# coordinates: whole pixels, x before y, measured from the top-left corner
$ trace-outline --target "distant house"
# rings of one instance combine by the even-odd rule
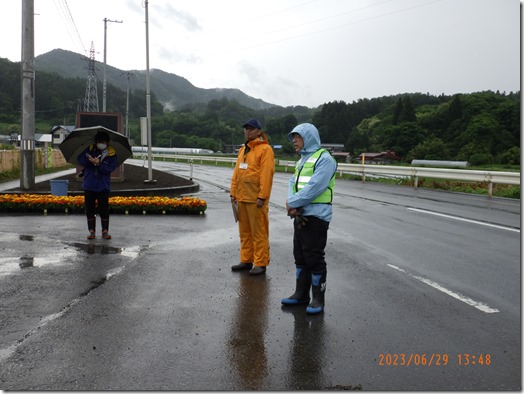
[[[321,147],[330,151],[334,158],[339,162],[345,162],[349,163],[351,160],[351,156],[349,152],[344,152],[344,144],[330,143],[321,143]]]
[[[351,154],[348,152],[333,152],[332,155],[335,159],[337,162],[341,162],[350,163],[351,161]]]
[[[336,152],[343,152],[344,150],[344,144],[330,143],[321,143],[321,147],[330,151],[333,153]]]
[[[53,145],[59,145],[75,128],[75,126],[67,126],[57,125],[52,128],[51,132],[53,136]]]
[[[224,145],[223,148],[223,152],[227,154],[238,154],[239,150],[244,145],[242,144],[238,145]]]
[[[364,157],[364,163],[371,164],[389,164],[395,161],[399,161],[400,157],[396,155],[395,151],[388,150],[383,152],[377,153],[361,153],[358,157],[359,164],[360,162],[361,164]]]

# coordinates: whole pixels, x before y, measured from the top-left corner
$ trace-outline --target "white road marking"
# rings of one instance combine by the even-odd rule
[[[439,213],[420,209],[414,208],[406,208],[409,210],[424,213],[433,215],[443,217],[449,218],[466,222],[482,225],[491,227],[520,233],[520,229],[510,228],[512,227],[501,226],[484,222],[468,219],[462,218],[455,216]]]
[[[408,275],[415,279],[427,284],[440,291],[467,304],[476,308],[486,313],[496,313],[500,310],[493,308],[489,307],[487,304],[473,300],[473,299],[452,291],[445,288],[439,284],[428,279],[418,276],[413,275],[409,273],[403,269],[391,264],[386,264],[392,268]]]

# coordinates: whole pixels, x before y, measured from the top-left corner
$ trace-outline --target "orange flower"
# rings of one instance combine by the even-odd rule
[[[153,197],[146,197],[142,196],[130,197],[114,196],[109,199],[110,209],[115,213],[131,212],[135,210],[141,213],[145,210],[149,213],[193,213],[202,214],[207,208],[207,203],[203,200],[193,197],[172,198],[159,196]],[[49,210],[68,210],[68,212],[83,212],[84,202],[84,196],[61,196],[47,195],[25,194],[5,194],[0,196],[0,210],[11,212]]]

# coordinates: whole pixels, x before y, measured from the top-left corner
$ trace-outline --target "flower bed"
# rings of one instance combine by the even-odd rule
[[[124,214],[203,214],[207,208],[207,203],[203,200],[193,197],[174,198],[157,196],[153,197],[126,197],[117,196],[109,198],[110,212]],[[5,194],[0,196],[0,212],[54,213],[84,213],[84,196],[61,196],[29,194]]]

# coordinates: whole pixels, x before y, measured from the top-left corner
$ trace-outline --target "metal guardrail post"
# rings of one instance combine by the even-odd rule
[[[493,194],[493,185],[492,178],[493,178],[492,174],[488,173],[490,174],[486,174],[486,180],[485,180],[488,184],[488,198],[492,198]]]
[[[414,169],[412,173],[412,177],[414,178],[414,188],[417,189],[418,187],[418,183],[419,179],[416,169]]]

